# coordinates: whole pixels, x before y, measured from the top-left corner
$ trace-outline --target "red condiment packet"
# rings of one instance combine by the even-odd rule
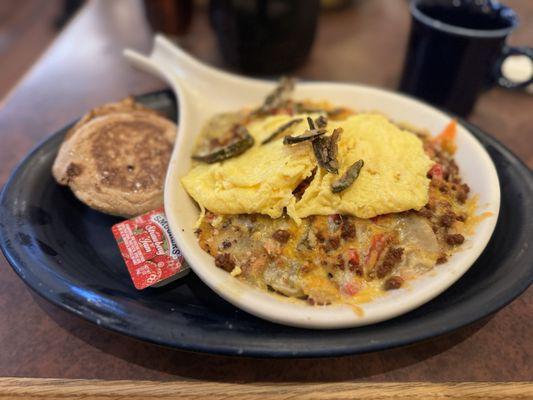
[[[176,244],[171,232],[163,209],[161,208],[131,219],[116,224],[112,227],[112,231],[135,287],[140,290],[150,286],[161,286],[185,275],[189,272],[189,268]]]

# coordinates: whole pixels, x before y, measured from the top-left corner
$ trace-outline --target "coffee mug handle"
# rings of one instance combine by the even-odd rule
[[[503,64],[507,57],[519,55],[524,55],[528,57],[533,64],[533,48],[527,47],[515,47],[505,46],[502,51],[502,53],[496,65],[495,73],[496,79],[497,84],[505,88],[512,89],[517,89],[524,88],[533,83],[533,74],[526,80],[522,82],[514,82],[504,76],[501,68]]]

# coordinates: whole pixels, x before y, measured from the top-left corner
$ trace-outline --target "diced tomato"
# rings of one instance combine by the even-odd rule
[[[351,265],[359,265],[360,259],[358,253],[355,249],[350,248],[349,250],[348,248],[348,261],[350,264]]]
[[[349,281],[341,286],[341,291],[346,294],[352,296],[356,295],[359,291],[360,287],[358,283],[353,281]]]
[[[436,163],[436,164],[433,165],[429,172],[429,175],[433,178],[440,180],[443,179],[443,168],[441,164]]]

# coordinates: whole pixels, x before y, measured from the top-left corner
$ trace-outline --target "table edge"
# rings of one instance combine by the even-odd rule
[[[527,399],[533,392],[533,381],[527,382],[445,382],[441,383],[419,382],[386,383],[352,382],[317,383],[282,383],[276,382],[254,383],[236,383],[189,381],[162,382],[154,381],[33,378],[1,377],[0,382],[0,399],[54,399],[58,398],[109,399],[131,399],[140,398],[145,399],[188,398],[209,398],[214,399],[230,397],[234,399],[289,399],[311,398],[326,399],[356,398],[375,399],[424,398],[467,399]]]

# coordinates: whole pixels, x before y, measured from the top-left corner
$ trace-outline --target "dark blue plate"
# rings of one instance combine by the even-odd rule
[[[375,325],[351,329],[316,331],[286,327],[259,319],[235,308],[215,294],[193,274],[165,287],[138,291],[133,287],[109,228],[119,219],[93,211],[75,199],[69,189],[56,185],[49,170],[68,126],[42,142],[19,165],[5,186],[0,201],[0,245],[7,259],[21,278],[35,291],[55,304],[103,327],[157,344],[188,350],[231,355],[270,357],[316,357],[346,355],[394,347],[437,336],[471,323],[499,309],[514,299],[531,284],[533,273],[533,246],[529,245],[533,236],[533,178],[530,170],[503,146],[477,128],[463,121],[486,148],[496,164],[501,184],[502,200],[499,220],[494,234],[484,253],[460,280],[436,299],[403,316]],[[138,100],[176,119],[175,100],[169,91],[142,95]]]

